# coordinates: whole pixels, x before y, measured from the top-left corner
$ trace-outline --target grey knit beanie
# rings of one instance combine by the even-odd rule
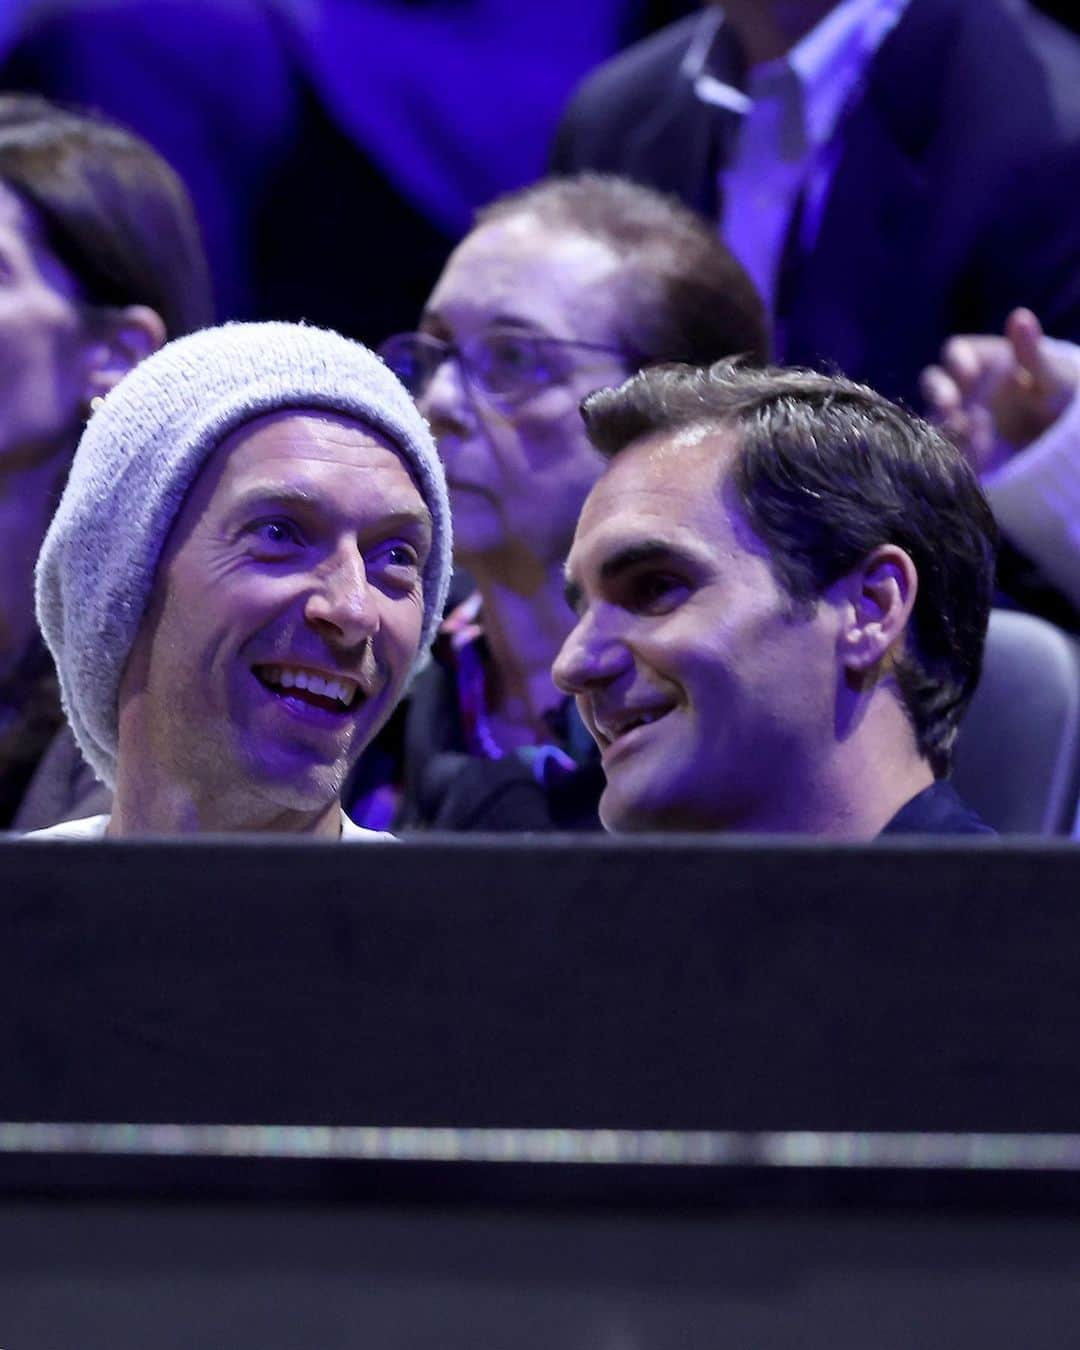
[[[114,785],[118,735],[118,696],[121,677],[147,605],[161,552],[188,490],[205,460],[231,431],[254,418],[284,408],[313,408],[357,418],[390,438],[410,467],[433,520],[433,546],[423,576],[424,620],[418,669],[425,661],[443,612],[451,570],[451,524],[444,473],[428,428],[401,383],[372,352],[336,333],[294,323],[231,323],[178,338],[140,364],[116,386],[89,421],[76,452],[67,484],[39,556],[36,573],[37,618],[57,668],[65,712],[84,755],[104,782]]]

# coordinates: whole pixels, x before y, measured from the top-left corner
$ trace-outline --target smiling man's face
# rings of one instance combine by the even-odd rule
[[[736,501],[728,478],[736,449],[731,432],[656,437],[636,443],[618,455],[586,500],[567,566],[568,594],[580,617],[554,665],[555,682],[576,697],[583,718],[600,747],[607,783],[599,809],[607,829],[770,830],[797,828],[805,798],[834,742],[840,607],[827,593],[808,614],[796,608],[776,579],[764,545],[751,530]]]
[[[203,828],[256,828],[287,817],[316,818],[335,807],[348,771],[397,703],[418,653],[423,617],[422,572],[432,543],[429,512],[405,464],[388,439],[356,421],[313,411],[289,411],[261,417],[232,432],[207,461],[179,513],[158,568],[153,594],[123,679],[120,696],[120,767],[126,778],[183,793]]]

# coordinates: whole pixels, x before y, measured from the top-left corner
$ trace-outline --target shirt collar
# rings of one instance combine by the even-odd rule
[[[702,12],[695,32],[681,64],[681,75],[692,84],[696,95],[701,101],[712,106],[723,107],[738,113],[748,113],[752,102],[746,94],[717,74],[717,49],[720,42],[723,23],[723,13],[717,6],[710,6]]]
[[[908,0],[845,0],[827,14],[788,54],[787,63],[797,76],[804,91],[807,138],[813,145],[821,145],[830,138],[847,102],[884,39],[899,20]]]
[[[722,38],[723,11],[712,5],[703,13],[681,65],[683,77],[690,81],[699,100],[742,114],[751,110],[755,91],[759,98],[775,81],[794,72],[804,93],[806,140],[818,146],[829,139],[848,101],[878,48],[903,14],[910,0],[842,0],[780,60],[750,70],[748,77],[749,93],[737,88],[717,73],[723,68],[717,59]]]

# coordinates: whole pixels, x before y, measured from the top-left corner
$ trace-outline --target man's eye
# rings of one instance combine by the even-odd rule
[[[387,561],[394,566],[416,568],[419,564],[417,552],[411,545],[401,543],[390,546],[386,552]]]
[[[525,338],[501,335],[497,337],[489,337],[486,343],[486,355],[492,363],[500,366],[522,368],[529,366],[532,360],[532,344]]]
[[[368,566],[384,572],[389,571],[399,578],[405,573],[411,581],[420,570],[420,558],[416,548],[407,542],[398,541],[382,545],[370,558]]]
[[[295,544],[299,542],[299,533],[296,526],[288,519],[271,519],[258,522],[252,528],[252,532],[257,542],[275,550],[279,550]]]
[[[686,593],[687,585],[683,578],[665,572],[651,572],[638,575],[631,580],[629,590],[630,608],[648,612],[662,612],[674,607]]]
[[[509,335],[490,336],[484,345],[480,361],[483,377],[498,386],[510,381],[514,385],[530,384],[547,379],[550,374],[536,344],[528,338]]]

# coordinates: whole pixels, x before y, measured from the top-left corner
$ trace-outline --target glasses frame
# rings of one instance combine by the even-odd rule
[[[493,403],[508,406],[525,401],[540,389],[555,385],[559,381],[551,380],[519,390],[500,391],[491,389],[477,374],[466,349],[478,339],[485,339],[493,335],[504,335],[539,346],[590,351],[620,358],[632,370],[631,357],[623,348],[605,344],[538,334],[509,326],[494,325],[483,333],[459,343],[421,331],[410,331],[393,334],[378,346],[377,351],[390,367],[395,369],[384,353],[394,344],[407,341],[438,348],[441,353],[440,359],[433,365],[427,381],[420,389],[410,392],[414,399],[420,399],[441,365],[449,358],[455,361],[467,387]]]

